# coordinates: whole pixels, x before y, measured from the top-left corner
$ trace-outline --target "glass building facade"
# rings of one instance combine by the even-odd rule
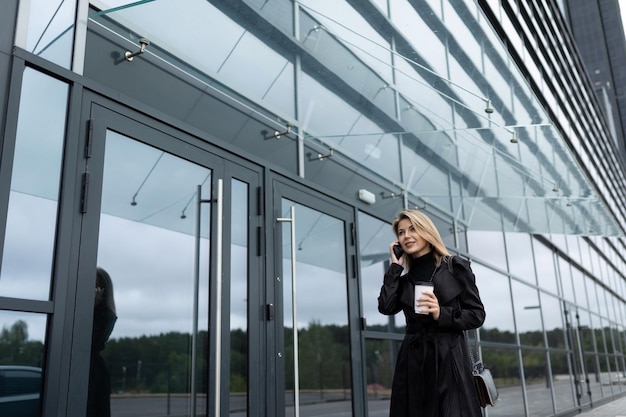
[[[0,7],[0,415],[85,416],[105,386],[112,416],[387,416],[395,353],[404,334],[404,318],[379,315],[376,303],[393,235],[390,224],[399,209],[419,208],[433,217],[450,251],[471,260],[488,318],[476,334],[482,359],[495,375],[501,402],[483,412],[489,416],[565,416],[624,395],[626,383],[626,168],[557,1],[455,0],[7,0]],[[114,285],[106,287],[116,319],[110,336],[99,327],[97,266],[107,271]]]

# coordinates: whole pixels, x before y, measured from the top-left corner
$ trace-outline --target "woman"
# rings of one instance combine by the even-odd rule
[[[87,413],[87,417],[110,417],[110,394],[111,390],[110,375],[107,366],[101,353],[112,331],[117,318],[113,293],[113,285],[109,274],[102,268],[97,267],[92,337],[90,371]]]
[[[406,333],[397,356],[391,396],[390,417],[478,417],[482,415],[472,375],[463,331],[480,327],[485,320],[485,313],[469,262],[458,257],[450,256],[435,226],[428,216],[417,210],[406,210],[399,213],[392,226],[397,239],[389,247],[392,263],[386,273],[378,300],[379,313],[391,316],[403,310],[406,320]],[[418,293],[415,297],[414,289],[417,282],[432,284],[435,290]],[[393,248],[399,244],[404,253],[396,255]],[[402,275],[404,268],[409,272]]]

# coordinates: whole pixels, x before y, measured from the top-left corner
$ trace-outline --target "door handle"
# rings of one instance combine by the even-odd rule
[[[223,237],[223,179],[217,179],[216,200],[202,199],[202,186],[198,184],[196,194],[196,231],[194,276],[194,294],[193,317],[191,372],[191,415],[195,417],[197,406],[197,395],[196,372],[198,358],[197,347],[199,303],[200,259],[201,213],[202,204],[216,202],[216,259],[215,264],[216,278],[216,298],[215,331],[216,338],[215,361],[215,415],[219,416],[221,412],[221,373],[222,309]]]
[[[277,218],[277,222],[287,222],[291,223],[291,261],[292,283],[292,304],[293,348],[293,359],[294,367],[293,371],[294,379],[294,409],[295,417],[299,417],[299,370],[298,366],[299,362],[299,357],[297,317],[297,290],[296,255],[296,241],[295,218],[295,204],[290,207],[290,218]]]

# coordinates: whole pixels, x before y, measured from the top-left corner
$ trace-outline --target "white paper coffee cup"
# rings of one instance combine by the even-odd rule
[[[427,307],[420,307],[419,303],[419,299],[424,292],[433,293],[434,288],[432,282],[419,282],[416,283],[414,292],[415,296],[414,303],[414,307],[415,313],[420,314],[428,314],[430,313],[421,311],[421,309]]]

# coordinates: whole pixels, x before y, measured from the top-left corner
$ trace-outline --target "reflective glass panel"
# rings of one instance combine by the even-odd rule
[[[34,70],[26,68],[23,77],[13,164],[5,240],[2,258],[0,281],[0,296],[45,300],[49,298],[52,267],[53,263],[57,210],[65,129],[68,94],[68,85]]]
[[[585,344],[583,330],[584,317],[576,307],[569,303],[563,302],[563,318],[565,325],[565,331],[567,343],[570,355],[570,373],[573,384],[575,398],[582,398],[587,374],[586,366],[584,359]]]
[[[600,306],[599,306],[597,290],[598,284],[594,281],[589,276],[585,276],[585,281],[586,285],[590,311],[593,313],[600,314]]]
[[[591,398],[594,402],[603,397],[603,390],[601,374],[601,370],[598,355],[594,354],[585,354],[584,358],[585,362],[585,369],[588,375],[589,381],[588,385],[586,383],[588,389],[591,394]]]
[[[595,335],[591,326],[592,320],[593,315],[586,312],[582,312],[579,316],[580,322],[580,333],[582,350],[587,353],[595,353],[596,349]]]
[[[77,4],[77,0],[62,1],[38,0],[20,1],[19,15],[27,17],[23,20],[25,27],[18,29],[22,32],[17,37],[17,46],[53,62],[65,68],[69,68],[71,63],[74,33],[74,22]]]
[[[538,416],[547,416],[553,414],[554,409],[552,401],[551,388],[553,383],[548,372],[548,365],[546,359],[546,352],[542,350],[522,350],[522,358],[529,410],[529,415]]]
[[[573,287],[574,287],[576,303],[580,306],[586,309],[588,308],[588,302],[587,293],[585,285],[585,281],[583,273],[579,269],[574,266],[573,265],[571,269],[572,275]]]
[[[570,361],[573,355],[558,351],[550,351],[550,362],[552,373],[552,380],[546,382],[551,382],[551,386],[553,390],[555,399],[556,412],[562,411],[567,409],[571,409],[574,405],[574,393],[573,391],[574,379],[570,371],[571,367]]]
[[[522,392],[522,387],[519,369],[519,360],[517,350],[498,349],[482,347],[481,351],[482,353],[483,362],[491,371],[499,393],[499,401],[496,407],[489,407],[488,414],[491,417],[495,416],[500,417],[525,416],[525,410]],[[481,329],[481,339],[483,339],[483,332]]]
[[[607,297],[607,290],[603,287],[601,285],[597,285],[596,289],[597,289],[598,298],[600,309],[600,314],[605,320],[609,317],[609,313],[608,311],[609,309]]]
[[[128,410],[135,416],[151,416],[155,413],[182,415],[202,414],[206,412],[209,307],[209,231],[210,205],[198,202],[211,195],[211,171],[155,148],[148,146],[112,131],[107,131],[98,248],[98,265],[110,275],[110,285],[105,285],[101,302],[96,301],[93,334],[90,387],[90,403],[99,408],[107,405],[106,391],[108,382],[111,394],[110,405],[112,416],[120,416]]]
[[[508,259],[509,271],[514,275],[532,284],[536,284],[536,278],[535,274],[533,252],[531,244],[531,238],[529,234],[513,233],[506,233],[505,237]]]
[[[7,365],[19,365],[39,367],[43,367],[44,357],[44,346],[46,334],[46,322],[47,316],[44,314],[21,312],[8,311],[2,310],[0,313],[0,324],[1,328],[0,339],[0,367]]]
[[[576,253],[579,254],[581,259],[579,260],[582,264],[585,269],[589,271],[591,270],[590,248],[587,242],[584,238],[580,237],[578,239],[579,247],[579,251]]]
[[[468,245],[471,256],[496,266],[506,271],[506,256],[503,233],[499,232],[493,232],[472,230],[468,230]]]
[[[389,179],[400,180],[400,166],[398,154],[398,138],[392,134],[388,134],[372,120],[347,103],[337,92],[324,85],[304,71],[301,76],[300,93],[300,100],[303,104],[301,110],[306,116],[306,137],[315,143],[323,145],[323,155],[330,147],[352,159],[362,164],[363,168],[378,176]],[[318,155],[307,155],[305,157],[314,159]]]
[[[359,228],[359,243],[361,283],[363,310],[363,316],[366,320],[368,330],[392,331],[404,329],[404,319],[400,318],[400,329],[396,329],[395,317],[382,315],[378,311],[378,298],[383,281],[383,277],[389,264],[389,244],[396,239],[390,224],[379,220],[360,211],[358,216]]]
[[[566,235],[565,237],[567,242],[568,256],[573,259],[576,263],[580,264],[582,262],[581,257],[581,253],[579,243],[579,237],[572,235]]]
[[[447,248],[456,248],[455,238],[455,229],[450,219],[448,218],[440,217],[436,214],[432,212],[428,211],[426,205],[424,208],[420,208],[420,206],[415,206],[419,209],[425,211],[432,221],[439,232],[441,237],[444,244]],[[464,238],[463,229],[459,228],[456,231],[456,232],[460,234],[460,239]],[[460,247],[464,246],[461,243]]]
[[[366,356],[365,360],[366,368],[367,404],[369,416],[386,416],[389,412],[391,389],[395,363],[395,354],[399,348],[400,341],[370,339],[366,339]]]
[[[612,388],[612,393],[615,394],[625,391],[623,386],[625,378],[624,374],[620,373],[621,367],[621,361],[616,357],[611,355],[607,358],[608,360],[609,367],[611,370],[609,376]]]
[[[158,54],[172,66],[177,67],[184,72],[201,73],[204,80],[207,76],[252,99],[260,101],[273,108],[277,108],[289,117],[294,117],[294,74],[292,61],[273,49],[272,41],[266,42],[245,27],[247,19],[264,19],[258,15],[244,16],[229,15],[210,2],[203,0],[185,0],[183,8],[177,1],[145,1],[133,2],[121,0],[104,0],[95,2],[103,10],[89,15],[94,22],[100,22],[103,18],[112,19],[126,29],[121,35],[127,38],[129,49],[134,43],[139,49],[139,37],[147,38],[150,42],[147,52]]]
[[[301,40],[318,55],[338,72],[347,70],[353,72],[353,78],[345,81],[360,89],[376,83],[376,79],[371,75],[376,74],[383,79],[378,81],[382,88],[383,83],[393,84],[390,43],[361,15],[354,10],[347,1],[329,0],[303,0],[298,3],[311,18],[301,15]],[[344,48],[331,47],[311,32],[315,31],[307,21],[312,18],[319,29],[321,23],[323,28],[333,34],[333,43],[340,44]],[[360,90],[367,94],[365,90]]]
[[[295,222],[291,224],[295,229],[295,243],[291,240],[290,223],[283,223],[282,232],[283,283],[285,356],[285,416],[295,416],[296,397],[299,401],[301,415],[328,416],[351,412],[352,385],[350,360],[348,318],[344,225],[342,221],[283,198],[282,203],[282,219],[291,217],[291,207],[295,206]],[[335,405],[332,410],[318,406],[330,401]],[[296,249],[296,260],[292,256],[292,244]],[[295,262],[296,277],[292,273],[292,262]],[[324,308],[320,308],[321,299],[324,303]]]
[[[616,332],[615,334],[615,329],[612,323],[611,323],[605,327],[605,332],[607,336],[607,353],[611,354],[615,353],[615,347],[616,345],[615,340]]]
[[[558,264],[562,291],[562,295],[564,299],[570,302],[574,302],[575,300],[574,291],[571,273],[571,265],[564,259],[558,256]]]
[[[253,8],[261,15],[274,25],[286,33],[292,34],[294,25],[293,12],[294,4],[283,0],[241,0],[246,4]]]
[[[538,347],[544,346],[544,341],[543,328],[541,320],[541,307],[536,289],[514,280],[512,280],[513,303],[515,311],[516,323],[519,335],[520,343],[524,345]]]
[[[167,74],[159,90],[138,87],[131,81],[120,87],[134,70],[117,68],[111,83],[177,118],[197,126],[207,112],[221,113],[212,106],[215,97],[224,97],[263,119],[285,126],[289,122],[306,138],[322,144],[323,155],[330,147],[365,171],[369,170],[446,211],[452,207],[456,218],[474,230],[501,230],[536,233],[619,234],[618,226],[581,172],[580,165],[549,118],[478,5],[470,1],[459,2],[434,0],[418,3],[397,0],[370,2],[320,0],[299,2],[248,0],[238,2],[187,0],[182,8],[178,2],[156,1],[92,0],[89,40],[97,51],[101,42],[124,44],[116,53],[123,58],[124,48],[137,48],[141,36],[150,39],[150,64]],[[264,130],[271,136],[275,127],[252,132],[244,119],[201,128],[232,143],[241,141],[244,150]],[[201,84],[197,97],[176,97],[185,103],[179,107],[159,104],[178,83]],[[100,79],[106,71],[88,46],[85,73]],[[559,113],[565,132],[578,123]],[[402,137],[406,158],[400,166],[397,139]],[[548,105],[558,105],[546,89]],[[530,48],[541,33],[531,33]],[[309,76],[321,87],[306,84]],[[521,38],[514,35],[510,40],[521,45]],[[504,28],[510,29],[510,22],[503,21]],[[411,166],[418,167],[411,178]],[[540,74],[531,64],[530,72]]]
[[[44,365],[46,326],[46,315],[41,314],[5,311],[0,311],[0,416],[40,416],[40,401],[42,385],[42,372]]]
[[[450,184],[450,178],[445,166],[441,166],[437,161],[437,157],[433,157],[426,145],[434,145],[431,140],[439,143],[436,147],[443,146],[443,155],[452,157],[450,148],[445,149],[445,142],[438,140],[431,135],[424,135],[417,137],[410,135],[403,135],[401,143],[402,172],[404,183],[422,199],[421,201],[427,204],[434,204],[447,212],[451,211]]]
[[[473,262],[472,269],[476,277],[476,282],[483,303],[486,311],[486,319],[481,329],[481,340],[508,343],[515,343],[515,334],[509,278],[480,264]]]
[[[585,360],[585,371],[589,376],[590,384],[589,388],[592,393],[592,398],[596,400],[604,396],[605,390],[603,382],[602,367],[602,361],[604,350],[603,333],[601,327],[601,322],[599,318],[591,313],[587,326],[583,326],[581,333],[583,335],[583,352]]]
[[[557,279],[553,252],[544,245],[537,241],[533,243],[535,258],[535,262],[537,266],[537,278],[538,284],[541,288],[558,296],[559,292],[557,285]]]
[[[607,337],[605,325],[605,319],[600,318],[593,314],[592,313],[591,318],[592,327],[595,337],[596,349],[598,353],[602,354],[607,353]]]
[[[604,397],[612,396],[615,392],[612,379],[613,377],[611,370],[610,361],[608,355],[598,355],[598,361],[600,368],[600,378],[602,386],[602,393]]]
[[[424,64],[439,74],[446,74],[446,48],[435,32],[428,27],[428,20],[437,18],[430,7],[413,7],[410,2],[398,0],[390,0],[390,15],[394,24],[407,39],[411,39],[417,43],[413,45],[428,62]]]
[[[565,349],[566,347],[564,324],[562,312],[561,303],[559,299],[542,291],[541,296],[541,311],[543,315],[544,326],[546,331],[548,346],[552,348],[556,348]]]
[[[489,61],[483,52],[482,43],[483,39],[471,26],[464,24],[480,13],[476,4],[466,2],[463,7],[455,7],[449,2],[441,2],[443,9],[443,21],[447,28],[452,29],[446,37],[446,45],[460,44],[464,50],[463,54],[448,53],[448,76],[457,84],[464,87],[454,91],[465,104],[481,106],[480,98],[471,93],[480,91],[480,86],[476,83],[482,78],[478,76],[483,72],[484,67]],[[497,85],[506,85],[500,74],[495,74],[490,81]]]

